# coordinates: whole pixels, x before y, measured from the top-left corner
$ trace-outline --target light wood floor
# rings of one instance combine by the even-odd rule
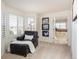
[[[55,32],[55,38],[53,42],[56,43],[63,44],[67,44],[68,43],[68,39],[67,32]]]
[[[65,45],[61,44],[57,44],[51,43],[53,44],[42,42],[41,41],[36,49],[36,52],[33,54],[28,54],[27,57],[25,57],[13,54],[7,53],[4,54],[1,59],[71,59],[71,54],[70,47],[64,44]]]

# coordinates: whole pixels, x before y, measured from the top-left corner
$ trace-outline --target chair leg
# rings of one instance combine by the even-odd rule
[[[27,55],[27,54],[28,53],[24,54],[24,57],[28,56]]]

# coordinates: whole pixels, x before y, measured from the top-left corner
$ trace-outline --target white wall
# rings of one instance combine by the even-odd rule
[[[40,14],[40,19],[39,19],[39,22],[40,24],[39,24],[39,36],[41,37],[39,39],[40,39],[40,41],[45,41],[45,42],[53,42],[53,37],[54,35],[53,35],[53,28],[52,27],[53,26],[53,23],[54,22],[53,20],[55,16],[55,18],[57,17],[58,18],[58,17],[67,18],[68,21],[69,23],[67,24],[69,27],[66,28],[68,29],[68,35],[69,37],[68,37],[68,41],[69,41],[69,39],[71,38],[71,36],[69,36],[71,33],[70,33],[70,27],[72,26],[70,25],[71,24],[70,21],[71,21],[71,16],[72,16],[72,13],[71,13],[72,11],[71,10],[67,10],[67,11],[55,12],[55,13],[52,13],[52,12],[51,13],[44,13],[44,14]],[[49,37],[44,37],[42,36],[42,19],[43,17],[49,17],[49,23],[50,23]],[[71,43],[69,42],[69,44]],[[69,25],[70,25],[70,26]]]
[[[77,20],[73,22],[72,25],[72,42],[71,40],[72,44],[71,42],[72,54],[72,59],[77,59]]]
[[[72,59],[77,59],[77,20],[73,22],[72,20],[72,35],[71,46],[72,50],[71,48],[72,52]],[[75,12],[77,12],[77,8],[76,3],[77,5],[77,0],[74,0],[73,9],[73,20],[74,18],[75,17],[77,13]]]

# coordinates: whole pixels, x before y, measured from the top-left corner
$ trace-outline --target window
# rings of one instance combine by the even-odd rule
[[[18,34],[23,34],[24,30],[23,32],[23,17],[19,16],[18,17]]]
[[[35,29],[35,22],[34,18],[30,17],[28,17],[28,29],[31,30]]]
[[[68,29],[66,27],[66,23],[64,22],[59,22],[61,23],[56,23],[56,28],[59,29]]]
[[[21,34],[23,33],[23,17],[12,14],[9,14],[9,27],[10,33],[14,35]]]
[[[9,14],[9,27],[10,33],[16,35],[17,33],[17,16],[12,14]]]

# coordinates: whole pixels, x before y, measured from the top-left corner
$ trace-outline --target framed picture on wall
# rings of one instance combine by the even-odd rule
[[[42,18],[42,24],[49,24],[49,17],[44,17],[46,18]]]
[[[42,31],[42,36],[49,37],[49,31]]]
[[[42,36],[47,37],[49,37],[49,17],[46,17],[42,18]]]
[[[49,30],[49,24],[42,24],[42,30]]]

